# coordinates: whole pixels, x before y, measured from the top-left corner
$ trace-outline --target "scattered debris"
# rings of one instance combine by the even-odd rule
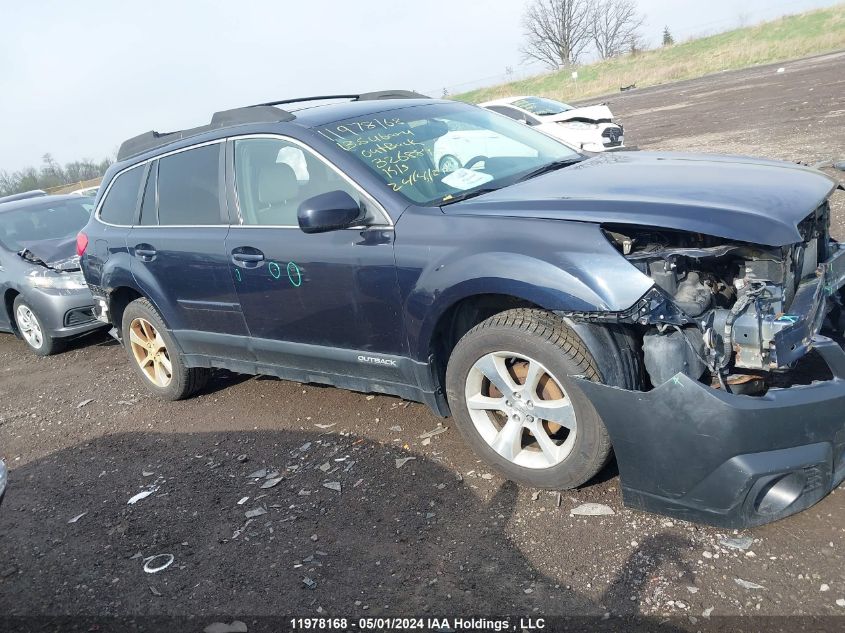
[[[162,595],[160,591],[155,587],[153,586],[149,586],[149,587],[151,594],[157,597],[161,597]]]
[[[779,67],[776,72],[779,74],[786,72],[784,67]]]
[[[341,492],[341,483],[336,481],[331,481],[333,482],[326,482],[322,484],[323,486],[324,487],[337,492]]]
[[[412,456],[408,457],[395,459],[395,467],[398,469],[405,465],[408,461],[416,460],[416,457]]]
[[[603,516],[614,515],[615,513],[613,509],[607,505],[594,503],[585,503],[573,508],[570,512],[570,516]]]
[[[247,476],[247,478],[256,479],[262,478],[266,477],[268,470],[265,468],[256,471]]]
[[[481,475],[481,478],[485,480],[492,480],[493,476],[494,475],[487,473],[485,473]]]
[[[266,489],[271,488],[275,486],[281,482],[284,478],[282,476],[266,480],[265,482],[261,484],[260,489]]]
[[[320,466],[319,467],[320,470],[324,472],[328,472],[331,468],[331,464],[330,462],[326,462]]]
[[[89,404],[95,400],[93,399],[86,399],[77,404],[76,407],[77,409],[81,409]]]
[[[426,432],[419,436],[420,439],[428,439],[434,437],[447,431],[449,427],[439,426],[434,429]]]
[[[707,618],[709,618],[714,609],[714,607],[707,607],[702,613],[702,617]]]
[[[76,523],[76,522],[87,514],[87,511],[86,511],[68,520],[67,523],[70,524]]]
[[[150,488],[137,494],[130,498],[127,502],[128,505],[133,505],[139,501],[153,494],[158,490],[158,486],[154,486]]]
[[[298,450],[301,452],[305,452],[309,450],[312,445],[312,442],[308,442],[304,443]]]
[[[830,590],[830,588],[828,584],[821,584],[820,589],[821,592],[826,592]]]
[[[398,425],[397,425],[389,428],[390,431],[395,432],[400,432],[402,431],[402,427]]]
[[[367,395],[366,398],[366,400],[370,401],[374,399],[376,397],[373,395]]]
[[[160,554],[151,556],[144,559],[145,564],[143,568],[146,573],[152,574],[157,573],[169,567],[174,562],[175,558],[173,554]],[[153,561],[157,560],[162,559],[165,561],[157,566],[152,565]]]
[[[752,546],[754,539],[749,536],[742,536],[744,537],[730,538],[724,538],[719,540],[719,545],[731,549],[735,549],[744,551]]]
[[[735,578],[735,583],[739,586],[746,589],[753,590],[764,590],[765,587],[755,583],[738,578]]]
[[[207,626],[203,629],[204,633],[247,633],[248,631],[247,625],[243,622],[238,620],[235,620],[228,624],[221,622],[215,622]]]
[[[246,497],[242,497],[237,503],[237,505],[242,505],[248,501],[250,497],[248,496],[244,496]]]
[[[841,607],[845,607],[845,599],[844,599],[841,598],[836,600],[836,605]]]
[[[302,581],[306,588],[310,589],[311,590],[315,589],[317,586],[317,582],[312,579],[311,578],[306,576],[307,577],[303,577]]]
[[[688,589],[689,593],[694,594],[698,592],[699,590],[699,588],[694,586],[687,586],[687,591]]]
[[[327,429],[332,427],[336,425],[338,423],[333,423],[329,424],[313,424],[318,428],[323,429]]]
[[[312,542],[316,542],[319,538],[317,534],[313,534],[309,537]]]
[[[237,456],[237,461],[241,463],[246,463],[249,459],[249,458],[247,454],[241,454]]]
[[[245,518],[250,519],[255,518],[263,515],[267,513],[267,509],[260,507],[249,511],[245,511]]]
[[[362,479],[358,479],[353,485],[353,488],[356,488],[365,481],[364,480],[362,477]]]
[[[556,494],[556,499],[555,503],[556,507],[560,508],[562,501],[562,495],[559,491]]]
[[[155,474],[155,472],[153,471],[142,471],[142,476],[145,477],[149,477]]]

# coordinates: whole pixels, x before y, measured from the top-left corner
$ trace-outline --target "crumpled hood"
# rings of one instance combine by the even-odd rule
[[[637,225],[691,231],[738,241],[770,246],[782,246],[803,241],[796,226],[830,195],[838,183],[817,170],[785,162],[736,156],[642,152],[621,152],[607,154],[465,201],[443,207],[444,213],[538,218]]]
[[[79,260],[76,251],[76,236],[68,238],[63,238],[30,242],[21,242],[23,249],[18,253],[25,259],[34,263],[43,265],[47,267],[62,271],[71,271],[80,269]]]
[[[574,119],[594,122],[607,121],[611,121],[613,117],[612,113],[608,106],[602,105],[589,106],[580,108],[576,108],[559,114],[542,117],[544,121],[558,122],[565,121],[569,121]]]

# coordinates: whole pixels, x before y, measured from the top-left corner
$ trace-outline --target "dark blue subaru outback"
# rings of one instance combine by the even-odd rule
[[[791,514],[816,503],[845,477],[845,353],[838,343],[845,250],[829,237],[830,205],[837,184],[819,171],[787,163],[738,157],[628,152],[588,158],[521,123],[477,107],[399,91],[281,101],[216,113],[208,126],[171,133],[150,132],[126,141],[103,181],[94,215],[77,242],[100,319],[113,324],[141,381],[162,399],[182,399],[201,389],[213,367],[393,395],[426,403],[439,415],[451,415],[474,450],[509,478],[542,488],[573,488],[591,479],[616,452],[625,501],[634,507],[724,526],[753,526]]]

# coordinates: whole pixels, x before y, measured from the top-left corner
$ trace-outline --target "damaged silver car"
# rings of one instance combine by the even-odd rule
[[[20,337],[35,354],[45,356],[59,352],[67,340],[103,328],[102,324],[94,318],[92,296],[81,273],[76,248],[77,233],[89,219],[94,204],[92,200],[70,195],[37,197],[0,204],[0,291],[3,301],[0,311],[0,332],[11,332]]]

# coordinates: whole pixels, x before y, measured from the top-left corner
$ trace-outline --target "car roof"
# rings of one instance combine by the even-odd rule
[[[439,102],[417,93],[401,90],[393,90],[349,95],[333,95],[299,98],[268,102],[214,113],[209,124],[193,128],[171,132],[150,131],[124,141],[118,150],[117,161],[128,165],[180,147],[180,142],[189,139],[213,140],[227,134],[231,128],[251,124],[261,124],[288,123],[308,128],[356,116],[367,116],[386,111],[426,103]],[[295,103],[294,108],[288,110],[278,107]],[[311,107],[299,105],[314,102]]]
[[[47,207],[59,201],[70,201],[80,203],[85,199],[77,195],[68,195],[48,195],[7,202],[0,203],[0,213],[27,208]]]
[[[517,101],[522,99],[531,98],[531,96],[513,96],[492,100],[479,104],[482,107],[486,107],[492,105],[513,105],[513,102]]]

